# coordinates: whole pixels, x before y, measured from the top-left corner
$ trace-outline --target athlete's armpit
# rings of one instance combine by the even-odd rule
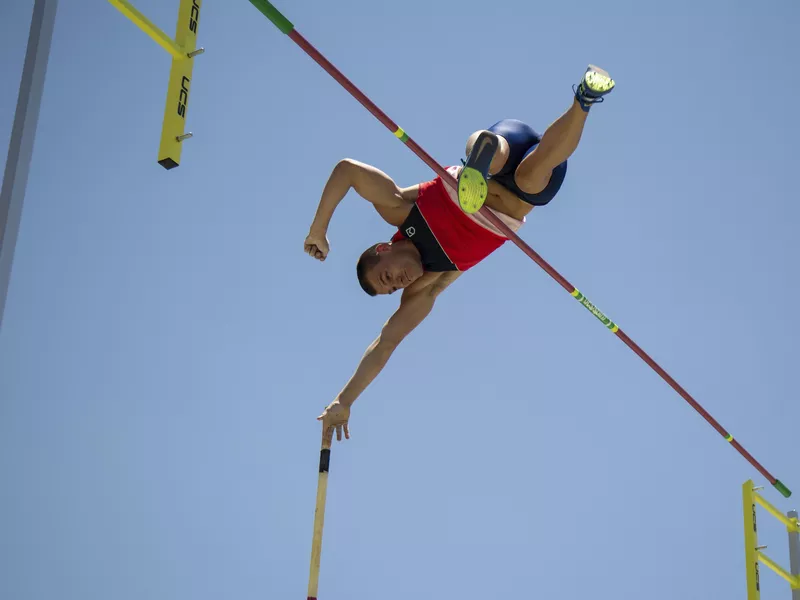
[[[410,286],[403,290],[402,301],[406,301],[418,294],[424,293],[437,295],[447,287],[463,273],[459,271],[451,271],[441,272],[427,271]]]
[[[438,278],[432,282],[430,293],[437,295],[443,291],[452,283],[462,275],[462,271],[451,271],[440,273]]]

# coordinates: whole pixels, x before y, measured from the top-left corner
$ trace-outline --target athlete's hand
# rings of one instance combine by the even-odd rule
[[[319,231],[311,230],[305,240],[304,245],[304,251],[312,257],[321,261],[325,260],[330,250],[329,243],[325,231]]]
[[[343,431],[346,439],[350,439],[348,424],[350,413],[350,407],[342,404],[337,398],[323,410],[322,414],[316,419],[322,421],[322,425],[323,447],[330,448],[332,441],[334,428],[337,436],[337,441],[341,441]]]

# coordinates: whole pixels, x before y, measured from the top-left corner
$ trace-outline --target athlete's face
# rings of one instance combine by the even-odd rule
[[[395,249],[380,253],[380,259],[369,272],[367,277],[372,286],[379,295],[389,294],[409,286],[423,275],[423,268],[419,258],[408,252],[402,252]]]

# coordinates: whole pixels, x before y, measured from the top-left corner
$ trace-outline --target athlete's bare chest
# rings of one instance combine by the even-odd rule
[[[530,212],[531,206],[520,199],[514,194],[498,183],[489,179],[488,186],[488,195],[485,204],[495,210],[510,217],[520,220]]]

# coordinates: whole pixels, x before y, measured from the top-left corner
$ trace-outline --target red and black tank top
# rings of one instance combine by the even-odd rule
[[[421,255],[423,266],[426,271],[465,271],[477,264],[501,246],[508,239],[488,229],[463,212],[454,197],[449,194],[440,176],[433,180],[420,184],[418,197],[407,218],[392,238],[392,242],[407,238],[413,243]]]

